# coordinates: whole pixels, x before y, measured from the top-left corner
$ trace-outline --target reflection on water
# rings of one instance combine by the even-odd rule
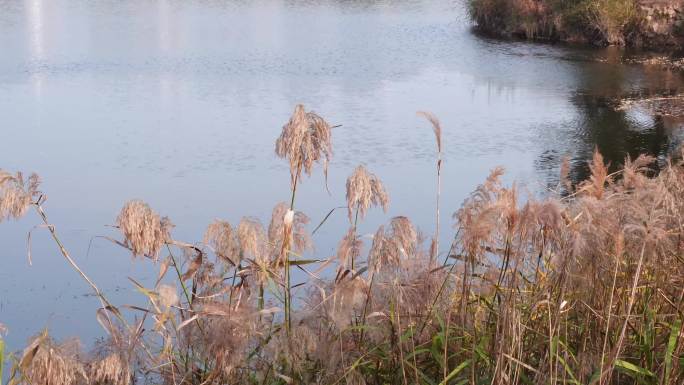
[[[341,127],[333,132],[334,153],[327,194],[320,174],[302,182],[298,205],[316,222],[331,208],[344,204],[344,178],[361,162],[382,178],[392,196],[389,215],[373,212],[360,227],[368,235],[392,215],[408,215],[424,230],[432,229],[434,194],[434,139],[426,122],[415,115],[416,110],[429,110],[438,115],[444,128],[444,212],[453,212],[493,166],[505,165],[509,181],[520,180],[533,194],[557,183],[560,158],[571,156],[575,181],[586,177],[586,161],[596,146],[614,166],[642,151],[665,157],[681,137],[681,117],[657,117],[639,110],[615,111],[616,99],[678,94],[682,88],[681,74],[660,67],[622,64],[625,58],[639,58],[642,54],[496,40],[471,34],[461,2],[421,0],[341,1],[154,1],[0,0],[0,136],[3,140],[0,168],[38,172],[44,178],[48,214],[83,269],[119,304],[141,301],[126,282],[129,275],[145,283],[155,278],[155,269],[94,236],[112,233],[109,227],[125,199],[142,198],[177,224],[173,235],[188,242],[200,239],[206,225],[218,217],[236,223],[243,214],[267,220],[275,203],[288,198],[288,168],[273,156],[273,143],[295,104],[301,102]],[[28,336],[47,325],[58,336],[81,335],[86,342],[102,334],[93,314],[99,303],[64,263],[44,232],[33,231],[33,267],[26,263],[26,234],[37,222],[29,216],[18,222],[0,224],[3,266],[0,270],[0,322],[9,326],[9,347],[21,347]],[[346,224],[342,215],[332,217],[316,235],[317,257],[331,256]],[[452,229],[445,219],[442,244],[448,245]]]
[[[570,176],[575,183],[585,180],[589,175],[588,159],[596,148],[600,151],[613,170],[623,164],[626,157],[634,158],[640,154],[645,153],[657,156],[661,166],[681,143],[684,116],[672,108],[657,112],[652,109],[644,109],[637,106],[623,109],[617,108],[621,99],[629,98],[640,99],[671,95],[678,95],[682,93],[682,75],[678,72],[658,66],[622,65],[632,55],[616,48],[610,48],[597,52],[596,62],[587,64],[583,71],[577,71],[577,89],[572,92],[569,99],[577,110],[577,119],[568,126],[559,131],[564,137],[560,148],[546,150],[537,162],[538,167],[549,175],[549,185],[556,184],[558,167],[563,157],[569,157],[572,165]]]

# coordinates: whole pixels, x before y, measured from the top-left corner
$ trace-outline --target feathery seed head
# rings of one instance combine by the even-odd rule
[[[283,126],[281,134],[276,142],[275,151],[277,156],[288,159],[290,165],[291,181],[293,185],[303,169],[310,176],[315,162],[322,162],[324,173],[327,177],[328,163],[332,155],[331,134],[331,126],[321,117],[313,112],[306,112],[303,105],[298,103],[290,120]]]
[[[227,377],[246,357],[243,353],[252,339],[260,334],[257,328],[256,311],[243,303],[238,306],[231,307],[227,303],[207,301],[201,305],[197,313],[203,316],[202,329],[196,328],[194,324],[188,326],[202,338],[194,345],[198,350],[215,361],[218,369]]]
[[[19,364],[22,368],[22,374],[26,376],[27,380],[32,384],[70,385],[84,383],[88,383],[88,377],[84,366],[80,361],[78,355],[80,348],[78,342],[74,340],[61,344],[56,344],[48,335],[46,330],[31,342],[24,351]]]
[[[602,199],[606,185],[612,183],[612,179],[608,174],[608,168],[604,161],[603,157],[597,148],[594,152],[592,160],[589,166],[591,173],[590,179],[582,183],[580,187],[583,191],[597,199]]]
[[[228,262],[233,265],[237,265],[240,261],[239,245],[232,227],[229,222],[225,221],[217,220],[209,225],[204,236],[204,242],[210,246],[218,257],[223,260]]]
[[[37,174],[32,174],[26,182],[21,171],[13,175],[8,173],[0,169],[0,222],[6,219],[12,218],[17,219],[25,214],[34,197],[39,194],[38,188],[40,183],[40,179]]]
[[[353,315],[362,313],[366,301],[367,285],[365,281],[359,277],[352,279],[345,279],[336,283],[332,290],[331,296],[331,302],[327,307],[328,316],[334,323],[339,330],[344,330],[352,324]]]
[[[353,222],[353,213],[356,208],[362,220],[364,218],[368,209],[372,205],[377,206],[381,206],[386,213],[389,205],[389,197],[380,179],[375,175],[369,172],[363,165],[359,165],[347,180],[346,185],[346,195],[348,207],[348,215],[350,222]]]
[[[244,257],[249,257],[259,261],[264,261],[268,259],[269,251],[267,236],[263,226],[256,218],[243,217],[238,226],[238,240]]]
[[[629,157],[626,157],[623,172],[623,184],[626,188],[630,189],[644,187],[648,179],[645,173],[650,169],[647,167],[655,162],[655,157],[642,154],[632,161]]]
[[[147,256],[156,260],[163,245],[170,240],[170,230],[173,226],[168,217],[161,217],[151,209],[149,205],[139,200],[133,200],[126,203],[120,213],[116,222],[124,238],[124,242],[132,251],[134,256]]]
[[[285,232],[285,226],[287,226],[292,230],[287,232],[292,235],[294,251],[298,253],[313,249],[313,242],[310,235],[306,230],[305,226],[309,223],[310,219],[303,212],[290,210],[288,205],[284,202],[280,202],[274,207],[268,230],[268,235],[269,241],[275,253],[280,250]]]
[[[570,178],[570,160],[567,156],[563,158],[560,167],[560,182],[567,192],[570,193],[572,190],[572,182]]]
[[[373,238],[373,242],[369,254],[369,267],[374,271],[378,271],[387,266],[391,266],[395,267],[400,266],[402,262],[412,258],[417,255],[418,248],[420,241],[418,232],[407,217],[399,216],[391,219],[387,232],[384,226],[380,226]]]
[[[350,228],[341,241],[340,241],[337,252],[337,259],[341,270],[345,268],[349,264],[360,256],[363,243],[361,239],[357,235],[353,228]]]
[[[165,284],[160,284],[157,290],[159,297],[159,302],[163,309],[161,310],[168,310],[170,307],[179,305],[179,299],[176,288],[173,286]]]
[[[96,384],[125,385],[129,385],[131,382],[131,369],[128,363],[119,354],[113,353],[107,356],[103,359],[91,363],[88,371],[91,383]]]
[[[419,111],[416,115],[421,116],[428,120],[431,124],[436,138],[437,148],[439,153],[443,152],[442,151],[442,132],[441,125],[437,117],[433,114],[429,112],[423,111]]]
[[[390,237],[389,237],[399,253],[399,255],[408,258],[414,256],[417,249],[419,239],[417,231],[409,219],[403,216],[399,216],[392,219],[390,223],[391,230]]]

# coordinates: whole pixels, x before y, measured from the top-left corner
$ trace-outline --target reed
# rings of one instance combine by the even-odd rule
[[[292,301],[290,275],[290,260],[291,222],[286,219],[294,215],[294,207],[297,187],[302,171],[310,175],[315,163],[322,163],[327,182],[327,173],[328,163],[332,155],[331,132],[331,126],[322,118],[314,112],[306,112],[302,104],[296,106],[291,118],[283,127],[280,137],[276,140],[275,151],[277,156],[287,159],[290,167],[291,185],[291,192],[290,207],[284,218],[283,239],[280,258],[284,265],[284,291],[285,327],[289,334],[291,326]]]
[[[684,165],[672,161],[657,174],[652,171],[653,157],[628,158],[620,170],[611,173],[597,150],[589,162],[591,178],[573,185],[561,174],[564,188],[539,200],[501,182],[503,168],[494,169],[454,214],[453,241],[441,265],[434,264],[439,248],[434,240],[430,244],[406,216],[393,217],[376,231],[371,242],[357,234],[358,222],[372,205],[386,207],[389,195],[378,177],[359,166],[347,182],[347,207],[350,224],[334,257],[325,258],[313,251],[306,214],[294,211],[294,199],[301,172],[311,172],[314,162],[327,162],[331,153],[329,125],[299,105],[277,142],[276,151],[291,163],[290,203],[277,203],[267,228],[256,218],[244,217],[236,227],[219,219],[209,225],[201,243],[189,243],[174,238],[171,223],[142,201],[127,202],[116,222],[119,236],[108,237],[117,245],[159,268],[157,280],[150,288],[132,280],[135,289],[147,298],[147,306],[116,308],[76,264],[45,215],[36,177],[27,181],[19,174],[0,173],[0,205],[3,220],[22,216],[32,204],[65,258],[104,302],[97,319],[107,331],[107,340],[92,352],[84,352],[74,341],[56,342],[45,331],[30,341],[24,352],[4,356],[11,362],[10,384],[237,384],[527,384],[674,385],[684,383],[684,266],[682,237],[684,210]],[[434,239],[438,238],[441,165],[441,128],[435,117],[427,115],[437,137],[437,207]],[[298,269],[309,279],[294,288],[290,281],[290,269]]]
[[[436,205],[436,216],[435,233],[432,239],[430,250],[431,259],[436,259],[439,253],[440,221],[440,209],[441,187],[442,150],[442,130],[441,125],[437,117],[433,113],[421,111],[417,115],[424,117],[431,124],[436,139],[437,155],[436,167],[437,171],[437,182]]]

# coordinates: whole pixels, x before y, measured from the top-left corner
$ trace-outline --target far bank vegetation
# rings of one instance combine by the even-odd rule
[[[681,30],[681,21],[678,14],[680,5],[676,2],[639,0],[469,0],[469,14],[480,30],[501,35],[544,40],[590,43],[597,45],[613,45],[653,47],[680,46]]]

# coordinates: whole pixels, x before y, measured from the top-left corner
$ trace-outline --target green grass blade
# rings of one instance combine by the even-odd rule
[[[471,364],[471,360],[469,359],[463,362],[450,372],[447,376],[439,385],[445,385],[467,367]]]
[[[677,343],[678,337],[681,331],[682,325],[682,320],[676,320],[671,326],[670,336],[668,340],[667,348],[664,359],[665,365],[665,376],[664,383],[667,384],[669,383],[672,367],[672,360],[675,348]]]
[[[290,265],[299,266],[303,265],[312,264],[323,262],[322,260],[316,259],[290,259],[289,261]]]
[[[615,360],[615,367],[622,370],[628,374],[634,374],[649,377],[655,377],[655,374],[649,370],[626,361],[617,359],[619,360]]]
[[[575,385],[581,385],[581,384],[576,378],[573,372],[565,360],[562,356],[558,355],[557,358],[564,368],[566,372],[570,377],[572,379],[568,382]]]

